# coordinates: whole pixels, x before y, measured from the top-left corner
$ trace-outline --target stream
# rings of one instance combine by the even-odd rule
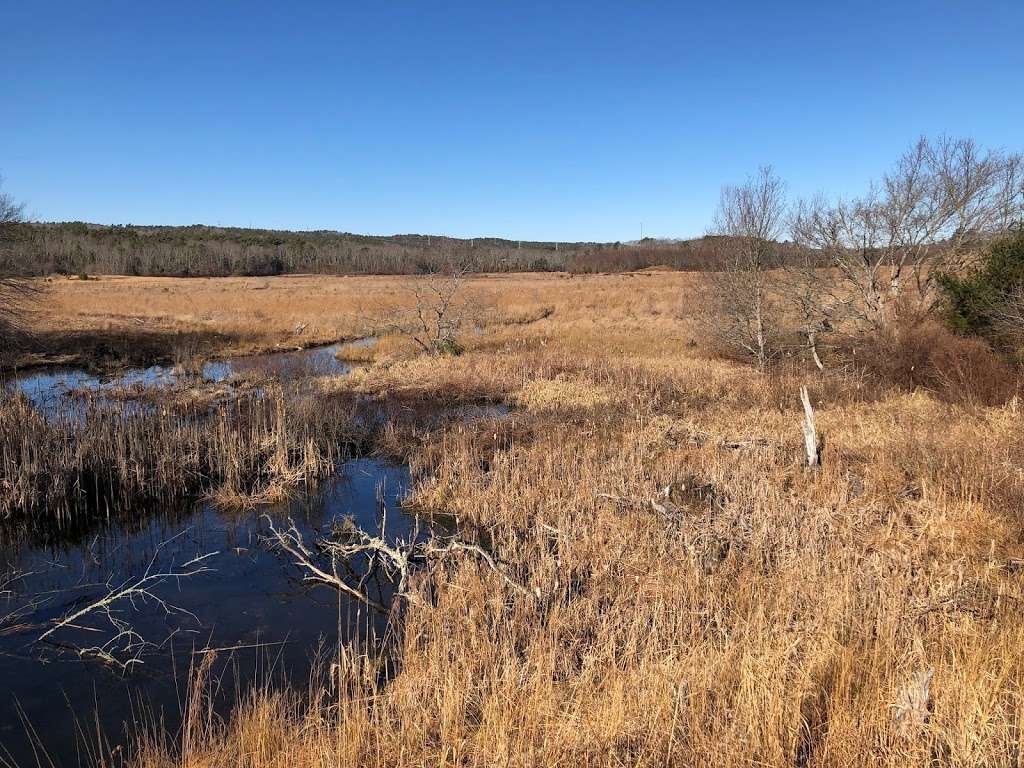
[[[126,388],[169,387],[187,380],[171,366],[154,365],[146,368],[138,368],[105,376],[74,367],[54,367],[28,370],[14,375],[4,383],[9,391],[21,393],[44,411],[55,412],[68,408],[67,399],[77,392],[102,393]],[[207,383],[229,383],[234,376],[272,376],[283,379],[304,375],[342,375],[351,371],[352,365],[337,359],[336,355],[342,344],[333,344],[296,351],[286,351],[209,361],[203,364],[200,378]],[[367,346],[376,341],[372,336],[355,342],[352,346]]]
[[[367,531],[378,531],[385,516],[387,539],[416,535],[417,523],[399,504],[411,485],[408,467],[382,460],[362,458],[340,463],[334,475],[290,501],[245,512],[225,512],[199,500],[126,522],[101,521],[80,531],[66,530],[45,541],[0,533],[0,573],[20,574],[5,586],[0,577],[0,618],[34,598],[38,604],[0,632],[0,765],[86,765],[99,732],[109,748],[124,742],[126,732],[137,732],[139,723],[160,723],[172,734],[179,725],[191,669],[215,648],[211,678],[219,681],[214,703],[219,714],[229,712],[238,694],[254,683],[305,686],[313,670],[318,650],[329,653],[339,641],[365,640],[367,626],[379,633],[385,628],[383,617],[367,620],[365,608],[327,588],[309,586],[287,557],[267,545],[268,516],[278,524],[291,518],[306,539],[347,516]],[[30,371],[5,383],[28,397],[41,409],[55,414],[75,406],[74,389],[98,391],[125,386],[165,386],[177,380],[172,371],[156,366],[105,379],[77,369]],[[300,371],[342,374],[350,367],[334,358],[336,346],[209,363],[202,372],[207,381],[222,382],[248,370],[285,377]],[[109,615],[96,612],[38,642],[46,625],[105,595],[109,589],[151,573],[179,571],[189,567],[203,569],[194,576],[156,580],[150,587],[156,598],[114,603]],[[78,653],[81,648],[102,647],[116,636],[118,626],[132,631],[114,644],[122,660],[125,645],[139,649],[139,662],[126,668]],[[464,417],[503,415],[507,410],[486,408]],[[377,594],[386,601],[390,587],[384,583]]]

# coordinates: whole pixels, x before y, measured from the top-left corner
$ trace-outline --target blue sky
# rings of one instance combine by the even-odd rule
[[[1024,1],[694,3],[626,2],[174,2],[50,2],[1,0],[0,63],[5,74],[0,103],[0,175],[34,218],[112,223],[216,224],[388,234],[406,232],[560,240],[628,240],[640,234],[690,236],[704,233],[723,183],[741,181],[761,164],[773,163],[794,194],[858,192],[920,134],[968,135],[989,146],[1024,150]]]

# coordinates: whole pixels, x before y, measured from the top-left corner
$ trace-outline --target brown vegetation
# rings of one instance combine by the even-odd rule
[[[87,281],[59,278],[33,281],[44,297],[37,306],[35,318],[37,342],[34,354],[23,357],[23,365],[49,358],[88,365],[103,360],[135,365],[174,361],[176,350],[187,349],[204,358],[280,349],[291,349],[339,340],[359,338],[376,331],[374,318],[395,309],[406,311],[415,307],[415,293],[409,283],[430,278],[299,276],[194,280],[173,278],[105,277]],[[481,321],[497,333],[507,326],[536,322],[540,329],[553,314],[591,324],[603,305],[614,313],[626,302],[636,305],[633,314],[649,303],[667,320],[683,299],[696,308],[703,281],[694,273],[629,273],[608,277],[553,274],[482,275],[466,278],[465,297],[484,309]],[[641,290],[647,298],[635,301],[629,292]],[[680,327],[674,323],[668,330],[676,334]]]
[[[924,345],[928,374],[882,371],[876,361],[820,372],[795,357],[761,375],[748,366],[712,359],[693,340],[706,277],[673,273],[570,278],[560,275],[473,278],[468,289],[487,299],[495,321],[466,336],[461,357],[418,356],[410,344],[384,343],[371,367],[319,382],[317,401],[401,403],[375,445],[410,459],[417,480],[410,503],[485,533],[502,575],[471,557],[444,562],[427,577],[414,575],[391,654],[398,667],[385,676],[371,650],[340,649],[308,692],[254,692],[226,723],[208,716],[201,693],[194,694],[184,734],[170,743],[145,739],[133,761],[139,766],[518,765],[821,765],[1016,764],[1020,754],[1023,622],[1020,617],[1021,516],[1024,499],[1024,414],[1000,384],[1012,374],[977,349],[922,324],[901,332],[877,361],[905,359]],[[402,295],[391,279],[270,280],[268,289],[234,296],[239,281],[174,283],[177,323],[189,326],[218,299],[269,313],[263,325],[283,332],[304,310],[312,328],[371,291],[380,302]],[[427,431],[405,405],[505,400],[517,409],[509,420],[445,421]],[[820,468],[805,467],[799,385],[808,384],[822,446]],[[131,281],[142,288],[133,311],[161,313],[159,283]],[[209,324],[226,330],[256,327],[251,317],[223,314]],[[121,280],[82,284],[97,307],[104,289],[123,291]],[[317,412],[320,430],[339,414]]]
[[[0,396],[0,520],[36,527],[76,525],[96,515],[123,517],[153,503],[169,504],[196,494],[207,494],[223,506],[244,506],[280,499],[301,482],[314,480],[330,472],[336,459],[351,451],[360,434],[350,407],[338,401],[313,398],[273,386],[265,395],[254,391],[212,408],[199,398],[175,407],[170,395],[155,401],[118,398],[111,402],[72,402],[67,412],[54,417],[41,412],[20,396]]]

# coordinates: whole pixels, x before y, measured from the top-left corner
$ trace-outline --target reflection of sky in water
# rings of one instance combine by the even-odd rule
[[[79,389],[97,392],[127,387],[172,386],[181,378],[169,367],[157,365],[143,369],[133,369],[111,377],[101,377],[76,368],[46,369],[18,374],[7,381],[6,385],[9,390],[22,393],[38,406],[52,412],[69,393]],[[226,382],[236,375],[274,376],[283,379],[309,374],[316,375],[345,374],[352,366],[336,359],[339,344],[298,351],[282,352],[207,362],[203,367],[203,380],[215,383]]]
[[[56,648],[46,648],[47,664],[31,642],[42,630],[0,636],[0,761],[11,755],[20,764],[35,764],[35,756],[24,730],[27,718],[56,765],[77,765],[76,727],[95,733],[95,717],[111,742],[117,744],[138,712],[177,728],[180,699],[196,649],[237,647],[220,655],[214,673],[223,675],[218,704],[221,713],[229,710],[238,690],[257,680],[307,682],[316,648],[329,648],[367,618],[367,609],[326,589],[304,584],[294,566],[267,548],[265,511],[281,522],[290,515],[308,541],[344,516],[352,516],[364,530],[377,530],[385,510],[389,540],[421,533],[397,503],[409,490],[408,468],[372,459],[349,460],[313,493],[289,503],[242,514],[225,513],[203,504],[147,515],[140,510],[126,524],[103,520],[74,520],[62,529],[37,532],[29,543],[15,543],[16,532],[0,531],[0,569],[15,568],[32,574],[16,585],[19,595],[59,593],[33,620],[43,621],[64,615],[75,606],[104,593],[99,584],[139,577],[153,558],[164,571],[204,553],[218,553],[205,562],[213,571],[186,579],[168,580],[154,588],[160,597],[190,613],[169,615],[154,603],[121,604],[123,615],[146,640],[163,644],[126,676],[96,661],[83,661]],[[178,379],[168,367],[153,366],[106,379],[78,370],[48,370],[22,375],[6,383],[50,413],[84,417],[84,402],[65,395],[78,388],[96,391],[123,386],[168,386]],[[206,363],[203,378],[214,383],[250,373],[284,378],[307,373],[345,373],[351,368],[335,358],[336,346]],[[502,418],[509,408],[499,405],[460,405],[441,409],[426,418]],[[65,635],[66,640],[97,646],[109,636],[109,626],[88,618],[83,624],[103,631]],[[387,601],[387,582],[375,585],[382,603]],[[383,632],[385,619],[373,615],[373,628]],[[0,614],[17,606],[0,597]],[[125,407],[153,407],[139,401]]]
[[[53,544],[0,545],[0,564],[35,573],[17,586],[20,594],[60,591],[61,597],[45,607],[38,620],[64,615],[78,600],[95,599],[103,588],[81,586],[138,577],[155,554],[159,569],[182,564],[201,554],[217,552],[205,562],[213,572],[160,584],[154,591],[163,599],[195,615],[167,615],[155,604],[122,605],[123,615],[145,639],[158,643],[172,637],[163,648],[145,655],[145,663],[126,676],[96,661],[81,661],[52,647],[44,651],[51,661],[43,664],[28,643],[41,632],[0,636],[0,744],[24,764],[35,764],[18,710],[19,706],[59,765],[77,765],[73,714],[94,731],[93,712],[98,703],[100,724],[114,744],[121,739],[124,723],[140,703],[175,727],[189,666],[196,661],[193,650],[265,643],[264,649],[242,649],[220,655],[214,670],[219,673],[236,665],[243,686],[254,680],[262,663],[274,663],[277,680],[283,676],[301,686],[308,680],[312,655],[322,639],[330,649],[338,638],[339,612],[343,635],[366,610],[328,588],[304,585],[296,568],[266,547],[264,511],[280,522],[290,515],[307,540],[336,520],[350,515],[368,531],[378,529],[382,507],[387,510],[388,539],[410,536],[415,522],[401,511],[397,501],[408,491],[410,480],[406,467],[368,459],[345,462],[338,474],[307,498],[245,514],[221,513],[207,505],[175,510],[122,525],[97,522],[93,528],[80,526],[72,538]],[[95,646],[110,634],[69,633],[59,638]],[[233,674],[227,674],[221,702],[223,711],[234,701]],[[102,621],[84,620],[86,626],[104,627]]]

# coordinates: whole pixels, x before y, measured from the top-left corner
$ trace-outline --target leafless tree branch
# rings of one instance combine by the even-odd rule
[[[910,304],[925,313],[934,306],[934,278],[939,271],[960,268],[982,242],[1020,221],[1024,210],[1021,156],[995,151],[983,151],[973,140],[942,137],[935,140],[921,138],[899,159],[893,169],[863,197],[831,203],[821,196],[797,203],[791,218],[791,234],[797,243],[822,255],[840,277],[835,295],[822,297],[834,317],[839,312],[863,330],[876,330],[896,316],[902,306]]]
[[[271,545],[288,553],[303,572],[304,581],[329,586],[381,612],[387,613],[390,608],[369,595],[365,587],[372,573],[380,572],[394,585],[396,597],[411,601],[418,599],[411,589],[411,580],[415,573],[431,569],[459,553],[472,555],[521,595],[533,599],[535,595],[509,575],[503,565],[490,553],[478,545],[453,538],[447,539],[432,537],[426,541],[408,540],[389,544],[383,536],[376,536],[354,526],[337,530],[331,538],[319,537],[312,546],[306,544],[301,533],[290,519],[286,529],[279,530],[267,516]],[[353,567],[342,567],[355,562],[364,557],[368,567],[361,577]]]
[[[198,621],[194,614],[159,597],[153,589],[165,582],[212,572],[204,563],[218,553],[209,553],[198,556],[179,566],[172,566],[166,570],[157,570],[156,563],[163,550],[176,536],[159,544],[141,575],[115,584],[109,582],[103,585],[106,591],[103,595],[51,622],[46,630],[37,638],[37,642],[47,642],[73,650],[81,656],[92,656],[124,669],[141,662],[142,651],[155,645],[145,640],[119,612],[121,604],[127,604],[134,610],[141,604],[156,605],[167,614],[182,614]],[[63,641],[58,642],[54,635],[63,630],[74,630],[96,633],[104,631],[82,622],[91,616],[100,616],[106,620],[113,632],[102,644],[95,646],[82,646]]]

